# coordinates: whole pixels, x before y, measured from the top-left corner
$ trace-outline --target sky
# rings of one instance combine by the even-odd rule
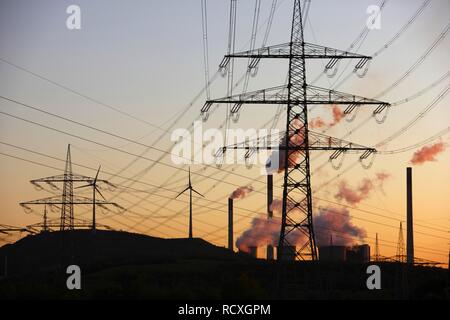
[[[47,1],[0,0],[0,95],[162,150],[169,150],[172,144],[169,136],[176,128],[189,128],[198,117],[206,97],[201,90],[205,86],[201,1]],[[106,211],[98,215],[98,222],[119,229],[162,237],[187,237],[188,197],[173,199],[187,184],[187,166],[173,165],[170,156],[154,149],[145,153],[146,159],[136,159],[132,155],[56,132],[0,114],[0,224],[23,226],[42,222],[42,207],[33,207],[34,213],[25,213],[18,203],[52,195],[61,191],[35,189],[28,180],[63,173],[63,162],[12,147],[17,146],[61,159],[65,158],[67,143],[72,145],[72,161],[92,169],[74,166],[74,172],[89,176],[101,165],[100,177],[119,186],[115,191],[103,189],[106,198],[128,209],[122,213]],[[329,154],[312,155],[314,206],[347,208],[355,225],[366,230],[366,242],[373,246],[376,232],[380,241],[380,253],[385,256],[395,256],[399,224],[406,216],[405,167],[413,166],[416,256],[444,263],[448,262],[450,206],[449,202],[450,156],[448,150],[440,151],[435,160],[413,165],[410,161],[417,149],[441,142],[448,147],[450,139],[448,134],[427,144],[399,153],[377,155],[369,170],[357,165],[344,172],[357,159],[357,155],[347,155],[339,172],[326,164]],[[241,165],[227,165],[219,169],[212,166],[192,165],[193,184],[206,199],[194,198],[194,234],[222,247],[227,244],[227,198],[238,186],[251,185],[254,190],[246,198],[236,201],[235,238],[249,228],[253,217],[265,214],[265,179],[256,168],[249,169]],[[446,0],[431,0],[420,15],[383,51],[373,59],[366,75],[362,78],[352,75],[337,90],[367,97],[375,97],[402,77],[428,49],[448,25],[450,16],[450,2]],[[368,6],[381,3],[374,0],[313,0],[305,24],[305,40],[309,42],[346,50],[365,28]],[[329,128],[325,133],[367,146],[373,146],[396,132],[424,110],[449,84],[448,77],[415,99],[391,108],[384,123],[378,125],[373,119],[351,134],[352,129],[370,115],[374,107],[362,106],[353,122],[343,120]],[[447,36],[418,66],[379,100],[394,102],[413,96],[449,72],[450,41]],[[388,0],[381,12],[380,29],[371,30],[353,49],[362,54],[373,55],[396,35],[425,1],[419,0]],[[134,154],[145,152],[144,147],[30,110],[0,98],[0,111],[41,123]],[[445,97],[405,132],[379,149],[387,151],[413,146],[449,127],[449,97]],[[210,77],[214,74],[227,49],[229,1],[207,1],[208,50]],[[250,79],[248,91],[282,85],[288,72],[286,61],[262,61],[256,77]],[[238,1],[236,27],[236,51],[249,49],[255,1]],[[267,45],[289,42],[292,0],[279,0]],[[229,124],[233,128],[258,128],[272,120],[277,109],[274,105],[249,105],[243,107],[239,122]],[[387,173],[390,177],[372,189],[362,201],[351,205],[336,196],[343,183],[356,190],[367,179],[373,181],[379,172]],[[81,10],[81,30],[68,30],[66,7],[77,4]],[[339,66],[336,78],[321,77],[315,85],[329,88],[353,71],[345,62]],[[256,46],[261,45],[272,0],[262,0]],[[331,105],[310,108],[309,119],[320,117],[327,123],[333,122]],[[203,128],[217,128],[225,121],[226,111],[224,107],[211,114]],[[219,77],[211,85],[211,98],[226,96],[228,79]],[[325,61],[308,61],[306,75],[308,84],[322,72]],[[75,217],[90,220],[91,210],[89,206],[75,208]],[[245,71],[247,60],[235,63],[235,82]],[[276,175],[275,199],[281,196],[281,175]],[[276,127],[283,129],[285,116],[283,112]],[[90,192],[76,190],[76,194],[90,197]],[[14,241],[16,236],[2,237],[0,241]],[[161,164],[150,161],[161,157]],[[48,215],[58,218],[56,210]],[[235,91],[242,92],[242,84]],[[122,178],[133,178],[136,183]]]

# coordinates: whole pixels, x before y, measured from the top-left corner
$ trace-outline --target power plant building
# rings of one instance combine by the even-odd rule
[[[370,246],[366,244],[361,245],[349,246],[339,246],[335,245],[327,246],[323,246],[319,247],[319,260],[329,262],[346,262],[365,263],[370,261]]]

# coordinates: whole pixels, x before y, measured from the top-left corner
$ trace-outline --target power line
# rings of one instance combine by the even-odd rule
[[[376,51],[372,54],[373,57],[377,57],[379,55],[387,49],[405,32],[422,13],[426,7],[430,4],[431,0],[425,0],[422,4],[412,16],[399,30],[394,36]]]
[[[449,22],[444,29],[438,37],[432,44],[416,61],[406,72],[388,87],[382,91],[374,97],[375,99],[385,95],[397,86],[412,73],[413,73],[416,68],[422,64],[425,60],[434,50],[443,41],[447,35],[450,28],[450,24]]]
[[[208,29],[207,24],[208,26],[207,17],[207,11],[206,0],[201,0],[202,23],[203,39],[203,53],[204,57],[205,79],[206,95],[208,99],[210,97],[209,76],[209,64],[208,43]]]
[[[58,87],[74,94],[101,106],[132,119],[139,122],[143,123],[158,130],[165,131],[165,129],[155,124],[149,122],[139,117],[135,116],[120,109],[111,105],[98,100],[73,89],[65,85],[59,83],[46,77],[36,73],[30,70],[20,66],[7,60],[3,58],[0,58],[0,61],[11,66],[34,76],[38,78],[54,85]]]
[[[58,129],[34,121],[10,114],[10,113],[0,111],[1,114],[38,126],[85,141],[113,150],[146,160],[159,163],[161,165],[187,172],[188,170],[143,156],[138,155],[116,147],[105,144],[86,138]],[[170,153],[164,150],[144,144],[122,136],[88,125],[82,123],[68,118],[57,115],[18,101],[5,97],[0,95],[0,98],[34,110],[78,125],[113,137],[119,139],[155,150],[170,155]],[[233,175],[248,179],[252,179],[245,176],[234,172],[229,172]],[[199,175],[205,178],[219,181],[221,180],[214,179],[208,176],[197,173]],[[205,166],[218,170],[220,170],[214,166],[206,165]],[[181,157],[187,160],[191,160],[184,157]]]
[[[374,146],[377,148],[386,144],[401,135],[408,130],[413,126],[430,111],[441,102],[443,98],[447,95],[450,89],[450,85],[447,86],[447,87],[443,89],[437,97],[423,110],[415,117],[409,122],[399,130],[389,136]]]
[[[399,30],[394,36],[371,55],[374,58],[378,56],[387,49],[406,31],[421,14],[424,10],[429,4],[431,0],[425,0],[422,4],[412,16]],[[355,72],[352,71],[344,78],[338,84],[337,82],[343,73],[339,76],[336,80],[333,85],[334,88],[338,88],[350,78]]]
[[[31,163],[37,165],[57,170],[61,170],[59,168],[53,167],[46,164],[41,163],[31,160],[20,157],[15,156],[0,152],[0,154],[9,157]],[[396,227],[388,224],[378,222],[355,216],[352,216],[352,218],[384,226],[396,229]],[[356,210],[381,216],[381,215],[365,210],[353,207],[340,204],[335,202],[319,198],[315,198],[317,199],[328,202],[345,207],[349,207]],[[440,238],[442,239],[449,240],[449,239],[438,236],[425,233],[416,230],[416,233],[436,238]],[[260,213],[241,207],[236,207],[237,209],[247,211],[251,213]],[[83,166],[92,170],[96,170],[94,168]],[[5,143],[1,143],[8,145],[13,146],[15,145]],[[23,150],[27,150],[26,148],[18,147]],[[210,208],[214,210],[218,210],[220,209],[216,208]],[[63,159],[54,158],[58,160],[64,161]],[[150,216],[146,218],[152,219],[153,217]],[[157,196],[165,197],[161,195],[157,195]],[[221,211],[226,212],[226,210],[220,210]],[[80,166],[80,165],[74,163],[75,165]],[[318,205],[316,208],[320,208]],[[341,214],[336,212],[335,214]],[[175,192],[177,191],[169,190]],[[209,201],[212,202],[214,201]]]
[[[443,130],[440,131],[434,135],[426,139],[412,145],[394,150],[381,151],[377,152],[384,155],[392,154],[396,154],[412,150],[422,146],[431,142],[449,133],[450,131],[450,127],[448,127]]]
[[[358,163],[357,160],[354,164],[349,167],[343,172],[336,177],[332,179],[326,183],[322,184],[319,188],[314,191],[314,193],[323,187],[329,184],[329,182],[330,182],[344,173],[344,172],[349,170],[357,164]],[[371,119],[369,118],[368,118],[359,125],[358,126],[357,128],[359,128],[365,123],[369,120]],[[347,136],[355,131],[355,129],[354,129],[345,136]],[[322,167],[328,163],[324,163],[324,164],[320,166]],[[433,105],[435,105],[435,103],[430,104]]]
[[[1,61],[39,78],[53,84],[70,92],[75,93],[76,90],[71,89],[66,86],[60,84],[55,81],[51,80],[44,76],[38,74],[16,64],[10,62],[5,59],[1,59]],[[275,12],[281,5],[285,0],[282,0],[277,6],[277,2],[278,1],[274,0],[269,17],[269,18],[264,21],[262,25],[267,24],[264,40],[266,41],[271,29],[273,17]],[[184,114],[187,114],[187,110],[192,107],[194,103],[206,89],[208,87],[204,87],[196,97],[187,106],[185,110],[179,114],[175,114],[173,118],[177,118],[172,122],[172,125],[164,132],[168,132],[180,119]],[[119,174],[125,171],[139,159],[139,157],[137,157],[119,171]],[[208,85],[214,81],[220,72],[216,72],[212,79],[206,84]],[[151,164],[145,172],[151,170],[155,163]],[[92,101],[96,101],[96,99],[93,99],[83,94],[80,95],[86,97]],[[154,143],[160,140],[164,134],[164,133],[154,141]],[[145,155],[149,149],[147,149],[139,155]],[[117,173],[110,177],[110,179],[117,176]],[[162,160],[161,156],[158,161]],[[168,121],[173,119],[171,117]]]
[[[391,102],[391,106],[397,106],[411,101],[421,96],[442,82],[450,76],[450,72],[448,70],[444,75],[429,85],[415,93],[414,94],[402,99],[396,101],[392,103]]]

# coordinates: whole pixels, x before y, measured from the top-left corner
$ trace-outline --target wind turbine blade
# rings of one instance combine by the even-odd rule
[[[96,182],[100,171],[101,165],[100,165],[96,174],[94,181],[95,184]]]
[[[175,199],[177,198],[186,191],[189,190],[189,187],[188,187],[185,189],[176,196]]]
[[[205,196],[201,194],[194,189],[192,187],[192,191],[201,196],[202,197],[203,197]]]
[[[90,187],[94,185],[90,183],[89,184],[81,186],[76,187],[73,189],[85,188],[86,187]]]
[[[190,166],[189,169],[189,186],[191,186],[191,177]]]
[[[100,191],[98,187],[96,186],[95,185],[95,190],[100,194],[102,198],[106,201],[106,199]]]

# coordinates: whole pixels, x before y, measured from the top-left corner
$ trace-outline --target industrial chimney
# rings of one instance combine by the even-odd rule
[[[229,250],[233,251],[233,200],[232,198],[228,198],[228,246]]]
[[[407,186],[407,264],[414,264],[414,250],[413,227],[413,214],[412,191],[412,168],[407,166],[407,182],[406,180]]]
[[[272,205],[273,199],[273,175],[268,173],[267,178],[267,217],[269,220],[272,219],[273,215]],[[270,244],[268,245],[267,246],[267,260],[273,260],[274,258],[274,247]]]

